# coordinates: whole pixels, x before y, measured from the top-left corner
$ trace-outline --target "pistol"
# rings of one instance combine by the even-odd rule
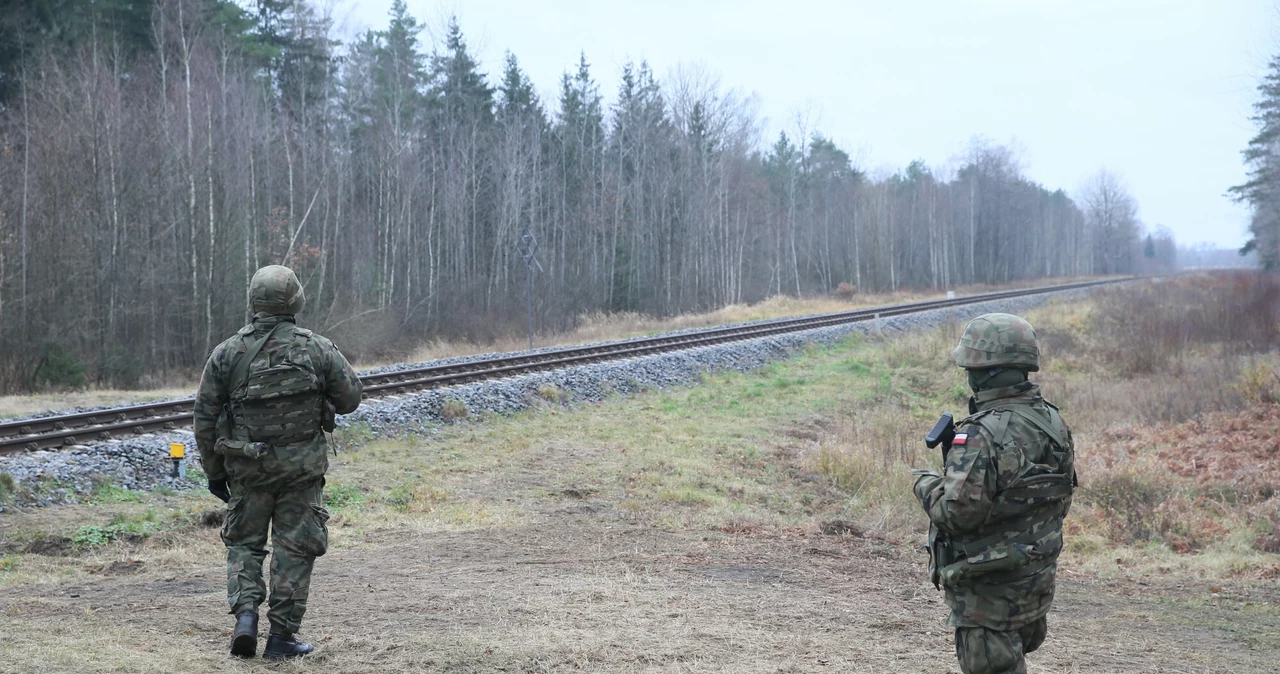
[[[938,421],[926,435],[924,439],[927,447],[932,449],[942,444],[942,454],[944,461],[955,437],[955,427],[953,417],[951,413],[943,413]]]

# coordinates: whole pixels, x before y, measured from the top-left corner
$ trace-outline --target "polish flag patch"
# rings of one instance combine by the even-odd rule
[[[967,441],[967,434],[963,433],[960,433],[955,435],[951,445],[956,446],[962,446],[966,445]]]

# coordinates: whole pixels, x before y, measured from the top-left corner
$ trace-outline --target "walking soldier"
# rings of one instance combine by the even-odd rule
[[[294,273],[286,267],[272,265],[256,271],[249,288],[254,320],[213,350],[206,364],[194,406],[196,439],[210,492],[228,504],[221,536],[227,549],[228,603],[237,620],[231,644],[232,655],[252,658],[257,652],[258,607],[267,597],[262,573],[269,533],[271,540],[270,596],[268,600],[269,637],[262,656],[277,659],[298,657],[314,651],[313,645],[296,639],[307,604],[314,559],[326,553],[328,538],[322,491],[328,463],[325,431],[333,431],[334,413],[348,414],[358,407],[363,392],[360,380],[345,358],[329,340],[295,324],[295,316],[304,305],[303,289]]]

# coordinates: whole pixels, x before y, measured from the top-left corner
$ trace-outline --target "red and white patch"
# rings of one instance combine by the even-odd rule
[[[952,442],[952,446],[962,446],[966,445],[967,441],[967,434],[963,433],[960,433],[955,435]]]

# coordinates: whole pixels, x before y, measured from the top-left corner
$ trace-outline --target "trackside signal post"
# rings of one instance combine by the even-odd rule
[[[172,470],[171,477],[177,478],[186,476],[185,454],[185,445],[182,443],[169,443],[169,454],[172,465]]]

